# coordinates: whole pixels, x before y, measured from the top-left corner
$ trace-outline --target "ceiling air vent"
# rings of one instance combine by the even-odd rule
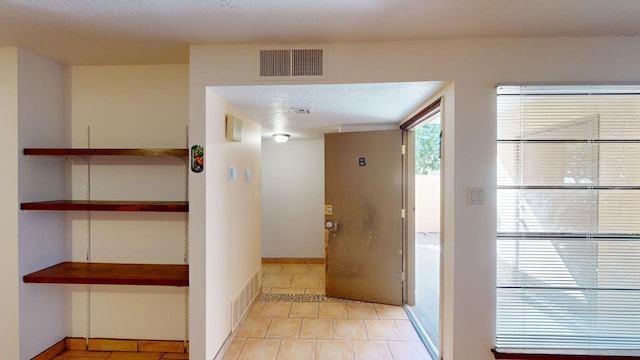
[[[259,71],[259,77],[264,79],[273,78],[321,78],[324,76],[323,65],[323,49],[278,49],[274,50],[260,50],[259,59],[260,64]]]
[[[291,107],[290,109],[293,113],[298,114],[306,115],[311,113],[311,109],[309,108],[301,108]]]

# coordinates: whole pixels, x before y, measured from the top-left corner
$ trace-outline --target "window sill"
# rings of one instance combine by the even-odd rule
[[[541,353],[512,352],[508,352],[492,349],[495,359],[516,360],[625,360],[640,359],[640,354],[636,355],[615,355],[595,354],[591,355],[583,354],[565,354]]]

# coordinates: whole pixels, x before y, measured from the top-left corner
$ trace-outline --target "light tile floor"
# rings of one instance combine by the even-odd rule
[[[341,360],[422,360],[430,358],[402,307],[358,302],[339,303],[331,302],[259,301],[254,304],[225,355],[223,360]],[[299,294],[324,295],[324,265],[291,264],[263,264],[263,294]],[[187,354],[109,352],[67,350],[53,360],[102,360],[134,360],[189,359]]]
[[[242,323],[223,360],[285,360],[289,359],[332,360],[346,359],[351,360],[421,360],[430,358],[402,307],[378,304],[355,302],[333,302],[257,301],[250,310],[248,316]],[[263,294],[324,294],[324,265],[288,264],[263,264]]]

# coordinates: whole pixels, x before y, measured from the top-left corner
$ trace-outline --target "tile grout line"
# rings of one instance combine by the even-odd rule
[[[276,353],[276,360],[278,357],[282,346],[282,342],[283,340],[281,337],[279,340],[278,349]]]
[[[390,353],[393,360],[397,360],[396,357],[393,352],[391,348],[391,345],[389,341],[386,341],[387,347],[389,351],[389,353]]]
[[[350,342],[351,347],[352,359],[356,360],[355,359],[355,348],[353,344],[354,339],[351,339]]]

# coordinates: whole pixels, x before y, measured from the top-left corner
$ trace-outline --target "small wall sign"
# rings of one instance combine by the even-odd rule
[[[204,168],[204,151],[202,145],[193,145],[191,148],[191,171],[195,173],[199,173],[203,172]]]
[[[359,166],[364,167],[362,166],[366,166],[366,158],[362,157],[360,157],[358,161]]]

